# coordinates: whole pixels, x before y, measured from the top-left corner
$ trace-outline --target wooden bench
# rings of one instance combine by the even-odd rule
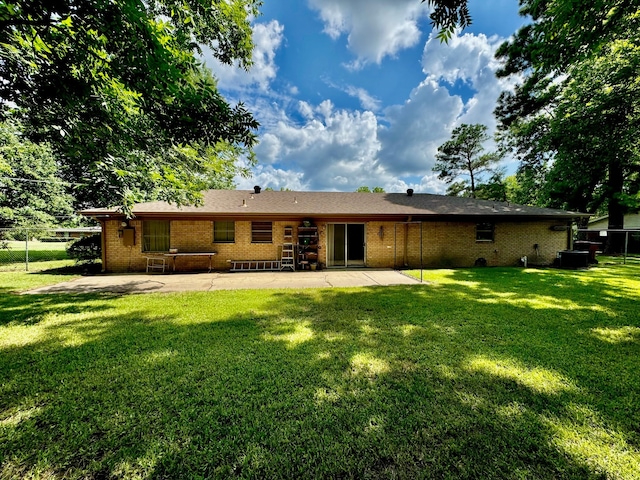
[[[280,270],[280,260],[230,260],[231,265],[230,272],[251,271],[276,271]]]

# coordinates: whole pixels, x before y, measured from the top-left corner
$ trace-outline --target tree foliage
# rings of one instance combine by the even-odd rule
[[[436,163],[432,170],[439,172],[439,178],[450,185],[447,194],[457,196],[469,196],[475,198],[479,181],[484,173],[491,171],[491,167],[501,159],[501,154],[497,152],[485,152],[484,144],[491,138],[488,134],[486,125],[478,124],[463,124],[453,130],[451,139],[440,146],[436,155]],[[468,177],[461,180],[455,181],[461,177]]]
[[[637,3],[624,0],[604,0],[571,2],[564,0],[527,0],[522,2],[522,13],[531,17],[533,22],[521,28],[512,39],[499,48],[497,55],[504,63],[499,75],[505,77],[515,75],[522,79],[513,92],[506,92],[501,95],[496,113],[500,122],[503,143],[513,151],[521,162],[517,178],[529,203],[595,212],[605,210],[609,213],[609,228],[622,228],[624,212],[637,201],[640,166],[640,8]]]
[[[467,0],[422,0],[423,3],[427,2],[427,5],[433,7],[433,11],[430,15],[432,25],[439,30],[437,37],[442,41],[447,42],[453,35],[457,28],[465,28],[471,25],[472,19],[468,8],[468,4]]]
[[[383,187],[376,186],[372,188],[371,188],[367,186],[361,186],[356,189],[356,192],[373,193],[385,193],[385,191]]]
[[[476,198],[503,202],[512,201],[508,195],[508,187],[502,171],[495,171],[486,182],[479,184],[476,189]]]
[[[80,206],[92,204],[130,204],[143,199],[160,198],[179,203],[193,202],[198,199],[198,191],[210,184],[222,170],[226,175],[238,173],[236,161],[241,154],[253,163],[252,147],[255,143],[258,124],[242,104],[231,106],[218,92],[214,78],[198,59],[202,46],[208,47],[221,62],[249,68],[252,48],[250,17],[257,14],[257,0],[204,1],[200,0],[111,0],[17,0],[0,4],[0,93],[3,116],[16,118],[24,123],[26,137],[35,142],[48,141],[61,162],[61,173],[69,180],[87,185],[77,192]]]
[[[37,144],[24,139],[20,130],[15,124],[4,122],[0,124],[0,227],[46,227],[62,223],[73,215],[72,198],[66,191],[65,184],[59,176],[59,166],[49,145],[45,144]]]

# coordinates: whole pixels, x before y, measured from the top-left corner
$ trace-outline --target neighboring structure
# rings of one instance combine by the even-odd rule
[[[101,227],[84,227],[66,228],[62,227],[53,229],[53,233],[55,238],[73,239],[77,238],[81,238],[101,233]]]
[[[625,213],[623,223],[625,229],[640,230],[640,213],[631,213],[626,215]],[[590,220],[587,229],[592,230],[600,231],[608,229],[608,216],[601,216],[603,217],[594,218]]]
[[[630,213],[624,215],[623,224],[624,228],[618,232],[625,235],[625,239],[626,253],[640,253],[640,213]],[[586,238],[591,241],[600,242],[603,244],[603,250],[606,250],[609,233],[608,228],[608,216],[603,216],[597,218],[591,219],[588,224],[586,234]]]
[[[127,220],[116,208],[92,209],[81,212],[100,221],[103,233],[103,267],[107,272],[144,271],[150,255],[163,255],[171,261],[170,248],[181,252],[217,252],[215,256],[208,258],[214,269],[253,267],[248,261],[269,261],[264,268],[279,268],[283,247],[287,258],[291,255],[289,244],[294,244],[296,268],[308,268],[317,262],[320,267],[418,267],[490,265],[515,265],[526,255],[530,264],[551,264],[559,251],[569,248],[571,243],[571,227],[575,220],[587,214],[473,199],[426,194],[372,193],[264,191],[256,187],[255,191],[212,190],[204,192],[203,205],[179,207],[163,202],[152,202],[135,205],[132,219]],[[207,256],[173,257],[177,271],[207,268]]]

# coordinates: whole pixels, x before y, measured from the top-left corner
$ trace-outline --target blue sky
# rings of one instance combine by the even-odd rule
[[[492,132],[496,124],[492,114],[498,94],[511,86],[508,82],[496,79],[494,73],[498,65],[493,56],[495,49],[525,22],[518,14],[518,0],[469,0],[473,25],[446,44],[439,43],[429,24],[428,9],[420,0],[266,0],[261,10],[263,14],[254,20],[254,64],[249,72],[221,65],[205,55],[205,61],[218,79],[219,90],[232,102],[243,101],[261,124],[256,151],[258,162],[250,179],[237,178],[238,189],[248,189],[254,186],[313,191],[353,191],[360,186],[381,186],[388,192],[401,192],[409,188],[426,193],[443,193],[446,187],[432,170],[438,146],[449,139],[453,128],[462,123],[484,123]]]

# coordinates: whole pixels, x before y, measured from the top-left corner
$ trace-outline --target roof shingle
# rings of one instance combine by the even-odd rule
[[[204,192],[202,205],[180,207],[161,201],[142,203],[134,206],[133,213],[137,216],[167,214],[185,216],[217,215],[256,216],[262,215],[324,217],[357,216],[484,216],[515,217],[551,217],[561,219],[589,216],[587,214],[562,210],[518,205],[500,202],[458,197],[416,193],[411,196],[401,193],[329,192],[264,191],[258,194],[244,190],[211,190]],[[88,209],[80,213],[88,216],[113,215],[120,211],[116,208]]]

